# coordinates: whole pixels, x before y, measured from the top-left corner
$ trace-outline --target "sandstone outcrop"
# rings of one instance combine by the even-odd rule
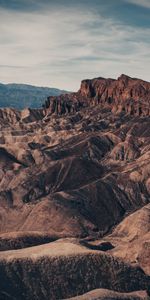
[[[107,107],[112,110],[113,113],[119,113],[124,112],[130,115],[142,116],[140,115],[146,116],[150,115],[150,83],[139,79],[129,77],[129,76],[122,74],[117,80],[111,79],[100,78],[96,78],[91,80],[82,80],[80,90],[76,93],[65,94],[57,97],[49,97],[46,102],[44,107],[46,110],[46,114],[61,114],[74,113],[78,111],[82,108],[90,106],[101,105],[101,107]]]

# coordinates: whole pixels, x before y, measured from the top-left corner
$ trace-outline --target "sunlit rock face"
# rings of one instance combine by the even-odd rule
[[[10,109],[0,109],[0,260],[0,299],[36,299],[40,300],[55,299],[63,299],[84,294],[81,299],[124,299],[148,299],[150,280],[149,248],[150,242],[149,224],[150,212],[150,106],[150,83],[131,78],[122,74],[117,80],[100,78],[91,80],[83,80],[79,92],[55,97],[49,97],[41,109],[25,109],[21,111]],[[89,295],[85,293],[95,289],[100,289]],[[38,279],[35,283],[35,275]]]
[[[150,83],[139,79],[128,77],[130,76],[122,75],[116,80],[112,79],[98,78],[90,80],[82,80],[80,90],[76,93],[61,95],[58,97],[49,97],[45,103],[45,107],[49,113],[63,114],[77,111],[84,107],[100,104],[105,107],[107,106],[110,107],[113,113],[117,113],[124,112],[130,115],[135,115],[139,116],[141,115],[146,116],[150,114]]]

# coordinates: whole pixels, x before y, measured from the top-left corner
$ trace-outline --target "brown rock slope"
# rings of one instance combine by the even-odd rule
[[[125,260],[134,264],[139,264],[143,269],[146,273],[150,275],[150,204],[149,204],[127,217],[118,225],[110,236],[111,241],[115,247],[111,252],[111,254],[120,257]]]
[[[1,288],[3,299],[33,299],[35,294],[45,299],[49,293],[47,289],[50,278],[45,268],[45,263],[50,267],[51,259],[44,256],[42,265],[41,256],[33,264],[31,259],[31,269],[33,276],[29,277],[29,264],[25,267],[27,261],[28,253],[35,252],[37,248],[24,249],[12,251],[14,257],[9,260],[9,253],[5,250],[23,248],[49,242],[59,238],[79,238],[82,250],[91,251],[96,251],[96,256],[109,260],[111,267],[99,274],[95,262],[87,278],[79,288],[76,278],[72,286],[65,275],[61,258],[55,280],[67,285],[65,291],[52,287],[55,291],[51,299],[58,299],[70,297],[87,292],[91,289],[100,288],[111,289],[120,292],[127,292],[148,289],[148,284],[149,264],[149,218],[150,184],[150,83],[123,75],[116,80],[100,78],[82,81],[80,90],[76,93],[55,97],[50,97],[47,101],[44,108],[40,110],[32,110],[28,109],[21,112],[10,109],[0,109],[0,241],[2,272],[3,278]],[[79,277],[79,266],[78,255],[76,252],[73,260],[65,260],[70,276],[74,276],[74,260],[77,264],[77,273]],[[126,267],[132,272],[131,277],[137,278],[136,284],[131,285],[127,282]],[[42,283],[38,283],[38,288],[34,281],[36,271]],[[94,283],[90,284],[93,272],[99,275]],[[57,243],[58,251],[62,258],[61,244]],[[48,253],[53,249],[49,246],[42,246]],[[121,265],[115,269],[118,264],[118,257],[122,259]],[[83,269],[88,270],[88,258]],[[112,276],[118,276],[117,286]],[[103,254],[98,251],[107,251],[111,256]],[[23,286],[20,282],[23,275],[24,281]],[[105,243],[97,248],[97,243]],[[18,270],[18,275],[14,275],[14,270]],[[27,290],[29,285],[29,295]]]
[[[122,292],[131,292],[135,290],[147,290],[150,283],[150,279],[139,267],[132,267],[122,261],[104,253],[103,252],[90,250],[78,244],[79,243],[75,240],[64,239],[52,243],[25,249],[1,252],[0,255],[0,299],[38,299],[62,299],[81,294],[96,288],[104,288]]]
[[[50,232],[33,232],[35,231],[23,232],[20,231],[16,232],[12,232],[4,233],[0,235],[0,251],[12,250],[16,249],[20,249],[37,245],[44,244],[57,240],[57,236],[55,235],[50,234]]]
[[[116,257],[118,257],[129,263],[133,265],[140,266],[146,274],[150,275],[150,203],[142,208],[133,213],[126,217],[124,219],[120,224],[115,227],[111,234],[107,235],[101,239],[87,238],[81,240],[80,243],[84,245],[90,249],[97,250],[102,250]]]
[[[81,120],[73,123],[72,118],[76,116],[66,116],[65,122],[73,127],[68,131],[68,126],[64,124],[64,117],[56,117],[47,123],[41,121],[36,124],[31,123],[23,124],[26,129],[26,133],[21,131],[19,137],[16,132],[8,137],[4,130],[2,133],[5,143],[1,145],[5,159],[1,159],[2,168],[0,174],[0,190],[1,208],[0,231],[4,232],[12,230],[16,231],[20,230],[27,231],[31,230],[35,231],[52,230],[56,233],[72,236],[83,236],[97,232],[101,235],[107,232],[117,223],[123,218],[125,214],[149,203],[149,177],[150,169],[149,133],[147,130],[149,127],[149,118],[145,117],[140,119],[124,116],[118,116],[111,120],[112,113],[102,114],[101,110],[98,106],[95,111],[88,109],[80,112]],[[95,126],[103,122],[105,123],[104,129],[100,124],[100,129]],[[90,119],[92,124],[86,124],[85,118]],[[56,121],[59,128],[51,124]],[[125,143],[128,143],[128,147],[124,147]],[[117,122],[121,123],[118,128]],[[85,128],[82,127],[85,121]],[[16,127],[20,126],[17,122]],[[36,130],[33,126],[37,126]]]
[[[104,289],[97,289],[83,295],[71,298],[68,299],[73,300],[109,300],[115,300],[113,299],[120,300],[148,300],[148,296],[146,292],[144,291],[128,293],[124,293],[124,294],[108,290]]]

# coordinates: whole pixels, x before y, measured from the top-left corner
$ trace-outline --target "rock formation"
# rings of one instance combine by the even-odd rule
[[[80,90],[76,93],[67,94],[61,95],[58,97],[49,97],[46,102],[44,107],[50,114],[54,113],[58,114],[62,114],[79,111],[82,107],[93,106],[100,104],[105,107],[108,107],[115,113],[125,112],[130,115],[134,115],[141,116],[139,115],[148,116],[150,113],[150,83],[145,81],[127,76],[123,74],[116,80],[112,79],[98,78],[90,80],[82,80]]]
[[[41,300],[69,298],[84,294],[93,289],[100,290],[84,297],[96,297],[98,299],[148,299],[150,282],[149,247],[150,236],[149,225],[150,179],[150,83],[123,75],[116,80],[100,78],[82,81],[79,92],[49,98],[40,110],[26,109],[20,112],[9,108],[0,110],[0,251],[0,275],[2,279],[0,283],[0,299],[8,300],[33,299]]]

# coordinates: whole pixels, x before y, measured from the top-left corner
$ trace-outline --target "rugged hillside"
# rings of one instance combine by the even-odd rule
[[[123,75],[116,80],[102,78],[82,81],[80,90],[76,93],[48,98],[43,108],[37,110],[29,109],[18,111],[9,108],[0,110],[0,245],[1,253],[0,258],[2,283],[0,289],[3,299],[30,299],[38,295],[38,299],[59,299],[71,297],[85,293],[92,289],[107,289],[124,293],[145,290],[149,293],[149,240],[150,164],[150,83]],[[47,257],[53,250],[56,242],[59,260]],[[51,283],[51,296],[48,288],[54,266],[58,271],[55,275],[55,282]],[[90,275],[82,276],[81,287],[77,281],[83,261],[83,270]],[[131,299],[148,299],[146,292],[140,292],[138,296],[131,295]],[[65,251],[70,248],[76,249],[76,244],[78,249],[66,257]],[[34,254],[38,249],[42,249],[43,257]],[[62,240],[43,246],[35,246],[60,239]],[[38,274],[40,282],[34,283],[35,273]],[[116,299],[126,299],[124,295],[115,295]],[[97,279],[91,283],[91,279],[96,271]],[[65,246],[68,240],[74,246]],[[29,265],[26,260],[31,257]],[[83,252],[88,251],[87,257]],[[84,250],[80,256],[80,249]],[[66,270],[62,262],[65,261]],[[17,277],[13,274],[17,270]],[[49,272],[45,271],[48,265]],[[60,282],[60,287],[55,283]],[[54,264],[51,270],[52,260]],[[103,299],[108,299],[103,295]]]
[[[120,257],[124,259],[129,262],[138,263],[143,269],[146,273],[150,275],[150,203],[124,219],[116,228],[113,233],[109,238],[114,245],[115,243],[115,247],[112,251],[113,255]]]
[[[116,80],[112,79],[98,78],[90,80],[82,80],[80,90],[76,93],[72,93],[68,95],[60,95],[60,97],[49,97],[45,103],[45,107],[49,113],[57,113],[62,114],[70,112],[75,112],[81,109],[82,107],[93,106],[100,104],[103,107],[111,109],[113,113],[117,113],[124,112],[131,115],[135,115],[140,116],[140,115],[147,116],[150,114],[150,83],[139,79],[128,77],[130,76],[122,75]]]
[[[13,251],[0,252],[0,276],[2,280],[0,282],[0,299],[10,299],[23,300],[35,298],[36,299],[63,299],[86,292],[87,290],[91,290],[97,288],[104,288],[121,292],[131,292],[135,290],[145,290],[150,283],[150,278],[144,274],[140,268],[131,266],[100,251],[90,250],[83,246],[79,245],[76,240],[65,239],[49,244]],[[131,299],[141,299],[132,297]]]
[[[55,88],[41,87],[23,84],[0,84],[0,107],[2,108],[6,107],[10,107],[18,109],[23,109],[28,107],[33,108],[39,108],[42,106],[42,102],[49,96],[57,96],[61,94],[66,93],[66,91],[60,90]]]
[[[90,249],[100,250],[103,249],[113,256],[118,257],[129,263],[133,265],[139,265],[144,271],[146,273],[150,276],[150,216],[150,203],[142,208],[139,209],[135,212],[124,218],[124,220],[118,224],[111,234],[107,235],[102,239],[85,239],[80,242]]]

